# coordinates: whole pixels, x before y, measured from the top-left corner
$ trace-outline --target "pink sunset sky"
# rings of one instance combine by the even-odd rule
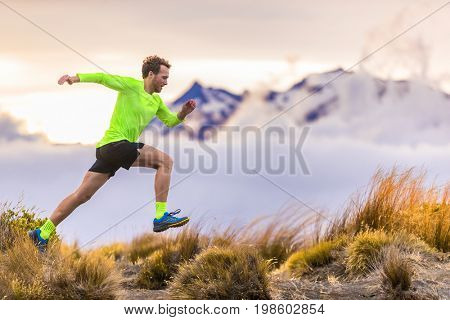
[[[167,58],[173,65],[168,85],[160,95],[168,102],[177,97],[196,80],[207,86],[221,87],[240,94],[243,90],[265,88],[283,90],[308,74],[349,67],[443,5],[445,1],[382,0],[378,1],[289,1],[231,1],[88,1],[6,1],[0,3],[1,48],[0,53],[0,110],[24,121],[26,130],[31,133],[42,132],[54,143],[94,143],[106,129],[114,103],[116,93],[94,85],[59,86],[55,83],[61,74],[81,72],[105,72],[140,78],[140,67],[144,57],[155,53]],[[446,6],[387,46],[357,68],[362,68],[380,77],[403,78],[419,78],[442,90],[450,91],[450,65],[447,60],[450,53],[450,29],[449,24],[450,6]],[[78,130],[81,120],[85,123],[86,130]]]

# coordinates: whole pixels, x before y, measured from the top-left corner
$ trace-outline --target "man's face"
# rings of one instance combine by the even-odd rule
[[[169,68],[163,65],[161,65],[160,68],[160,70],[158,74],[153,74],[153,78],[152,82],[154,90],[159,93],[166,84],[167,86],[167,82],[169,75]]]

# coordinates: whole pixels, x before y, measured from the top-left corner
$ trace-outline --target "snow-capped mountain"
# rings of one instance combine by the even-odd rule
[[[450,95],[438,90],[419,80],[398,81],[378,79],[365,72],[344,72],[341,68],[333,71],[310,75],[283,92],[271,91],[258,91],[237,95],[220,89],[206,88],[195,82],[192,87],[172,104],[175,111],[184,101],[192,98],[198,101],[198,109],[189,118],[184,125],[175,130],[185,130],[198,139],[203,139],[207,130],[220,126],[252,126],[263,127],[276,126],[286,128],[290,126],[298,127],[307,125],[312,128],[311,134],[321,137],[344,137],[354,139],[368,140],[380,143],[395,144],[407,144],[428,143],[435,144],[448,143],[450,135]],[[167,133],[168,129],[163,129],[163,133]],[[153,124],[160,126],[159,121]],[[186,130],[187,125],[191,130]]]
[[[189,120],[187,124],[182,124],[172,129],[163,126],[160,121],[152,121],[150,125],[160,129],[163,134],[167,134],[171,130],[179,130],[184,131],[189,135],[195,138],[204,139],[206,132],[211,129],[223,125],[235,111],[242,101],[243,96],[231,93],[223,89],[219,89],[207,87],[203,87],[200,83],[194,82],[192,86],[180,97],[170,104],[170,108],[174,111],[178,111],[184,103],[190,99],[195,99],[197,102],[197,107],[194,113],[189,116]]]
[[[378,79],[364,72],[346,72],[340,70],[310,75],[284,92],[272,91],[256,95],[249,94],[240,106],[237,112],[227,121],[227,125],[240,126],[254,125],[259,127],[276,126],[310,126],[312,135],[323,137],[343,137],[389,144],[416,144],[421,143],[438,144],[449,143],[450,131],[450,95],[435,89],[418,80],[398,81]]]

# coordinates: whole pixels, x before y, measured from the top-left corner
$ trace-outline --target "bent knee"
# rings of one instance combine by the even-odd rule
[[[165,158],[164,162],[164,166],[169,169],[172,169],[174,162],[172,158],[168,155],[166,155]]]
[[[169,155],[165,154],[163,154],[158,160],[155,166],[156,169],[162,168],[166,170],[171,170],[173,166],[173,160]]]

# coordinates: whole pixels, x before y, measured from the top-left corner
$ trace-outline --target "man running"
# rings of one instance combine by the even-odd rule
[[[137,141],[140,135],[155,115],[168,127],[173,127],[181,123],[196,107],[195,101],[191,99],[185,103],[177,114],[173,113],[163,102],[158,94],[168,82],[170,63],[166,60],[155,55],[147,57],[143,62],[142,69],[143,81],[128,77],[124,77],[100,73],[84,74],[78,73],[74,76],[64,75],[58,80],[60,86],[66,82],[70,85],[79,82],[92,82],[101,84],[118,92],[115,107],[110,121],[110,125],[103,137],[96,145],[96,161],[85,175],[81,184],[75,191],[64,199],[40,228],[30,231],[28,234],[40,251],[45,251],[50,234],[55,230],[57,226],[79,206],[89,200],[121,166],[127,170],[131,167],[149,167],[157,170],[155,178],[156,210],[156,216],[153,222],[153,232],[162,232],[169,228],[182,226],[189,221],[188,217],[175,217],[180,211],[167,212],[167,201],[173,162],[170,156],[155,148]]]

